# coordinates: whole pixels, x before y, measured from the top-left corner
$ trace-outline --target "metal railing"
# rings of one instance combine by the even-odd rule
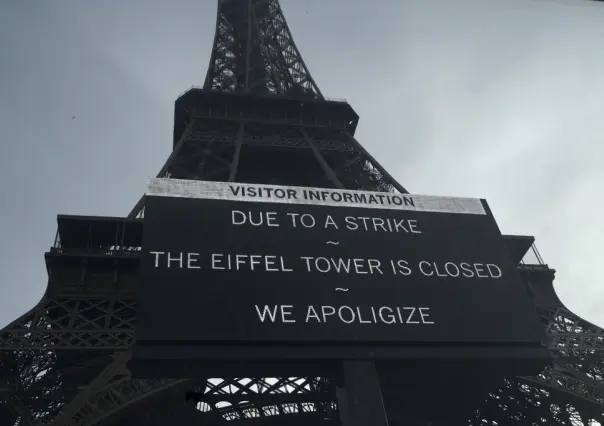
[[[65,248],[58,246],[60,247],[51,247],[50,253],[55,254],[89,255],[114,256],[136,256],[141,255],[142,247],[120,247],[116,246],[104,247],[93,247],[71,248]]]
[[[193,85],[178,95],[178,98],[180,98],[190,91],[193,90],[204,90],[204,87],[202,86]],[[347,103],[347,100],[343,98],[328,97],[324,97],[325,102],[326,101],[333,102]]]
[[[533,243],[530,249],[520,262],[520,265],[526,265],[524,266],[533,265],[539,265],[544,266],[546,265],[542,258],[542,257],[535,243]]]

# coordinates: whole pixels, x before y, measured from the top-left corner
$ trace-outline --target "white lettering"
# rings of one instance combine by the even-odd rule
[[[274,306],[264,305],[262,311],[259,306],[255,304],[255,308],[260,321],[264,323],[267,319],[271,322],[276,322],[277,314],[277,310],[280,310],[281,322],[286,323],[295,323],[297,320],[293,319],[286,318],[293,314],[292,313],[293,305],[278,305]]]
[[[341,306],[338,310],[338,316],[341,321],[347,324],[349,324],[355,321],[355,314],[352,308],[348,306]],[[345,319],[341,313],[345,310],[349,310],[348,311],[350,315],[350,319]]]
[[[281,305],[280,307],[282,322],[285,323],[294,323],[297,321],[294,319],[286,319],[286,316],[290,316],[292,314],[291,310],[293,309],[293,305]]]
[[[486,266],[488,270],[491,277],[494,278],[499,278],[502,276],[502,272],[500,268],[496,265],[492,264],[487,264]],[[493,268],[496,271],[494,272],[493,273]]]
[[[314,218],[312,215],[308,214],[303,214],[300,219],[300,223],[306,228],[310,228],[314,227],[316,223]]]
[[[255,271],[278,272],[292,272],[293,268],[288,266],[284,256],[245,254],[235,254],[213,253],[211,256],[211,268],[215,270]]]
[[[480,274],[484,272],[484,265],[476,263],[473,264],[475,265],[473,265],[478,277],[481,278],[487,278],[488,276],[489,275]]]
[[[267,314],[271,322],[275,322],[277,310],[277,306],[271,307],[270,309],[268,305],[265,305],[263,310],[261,313],[258,305],[255,305],[256,311],[262,323],[263,322],[265,321]]]
[[[336,311],[334,307],[330,306],[321,306],[321,309],[323,318],[323,322],[327,322],[327,316],[329,316],[334,315]]]
[[[326,228],[329,226],[331,226],[335,228],[335,229],[339,229],[337,225],[331,216],[332,215],[327,215],[324,227]]]
[[[312,317],[313,318],[319,323],[321,323],[321,320],[318,314],[315,309],[311,304],[308,308],[306,317],[305,322],[308,323],[310,318]]]
[[[457,277],[460,275],[460,271],[458,267],[454,263],[450,262],[446,262],[444,266],[446,271],[449,276],[453,277]]]
[[[292,226],[295,228],[297,225],[297,218],[299,215],[298,213],[294,213],[288,212],[287,215],[291,217],[292,222]]]
[[[307,272],[311,272],[311,269],[310,262],[312,259],[312,257],[308,257],[303,256],[299,257],[304,260],[306,264]]]
[[[419,307],[418,310],[421,317],[421,319],[422,323],[427,324],[434,324],[434,322],[432,321],[427,321],[426,318],[429,317],[429,312],[425,312],[430,310],[430,308],[424,307]]]
[[[409,311],[408,314],[406,322],[408,324],[419,324],[420,322],[416,320],[412,320],[412,318],[416,310],[416,308],[414,307],[403,307],[403,310]]]
[[[331,259],[335,269],[337,273],[343,272],[348,273],[350,272],[350,259],[344,259],[338,258],[340,259]]]
[[[383,306],[379,308],[379,316],[382,322],[386,323],[387,324],[392,324],[396,322],[396,320],[393,314],[393,312],[391,308],[384,306]],[[389,311],[385,319],[383,312],[384,310]]]
[[[346,217],[345,220],[346,225],[347,229],[352,230],[357,230],[358,228],[358,226],[352,217]]]
[[[296,228],[299,222],[304,228],[311,228],[315,226],[316,222],[313,216],[309,214],[303,214],[288,212],[287,215],[291,217],[293,227]],[[299,217],[299,221],[298,220]]]
[[[192,269],[199,269],[202,267],[196,263],[200,260],[198,259],[199,253],[187,253],[187,268]]]
[[[381,306],[377,307],[371,306],[352,306],[344,305],[340,306],[322,305],[318,307],[308,305],[305,321],[307,323],[312,320],[317,323],[340,322],[344,324],[409,324],[411,325],[432,324],[436,323],[430,319],[431,312],[431,308],[426,307],[404,306],[406,307],[394,306]],[[268,313],[272,312],[272,317],[276,316],[276,308]]]
[[[259,255],[250,255],[249,258],[250,263],[250,267],[251,271],[254,271],[256,266],[261,264],[260,259],[263,257]]]
[[[271,227],[279,227],[276,217],[277,213],[275,212],[258,212],[248,211],[247,214],[241,211],[236,210],[232,210],[232,225],[243,225],[247,223],[251,224],[253,226],[260,226],[265,225]]]
[[[225,268],[226,267],[218,266],[217,263],[222,263],[222,260],[218,258],[222,258],[223,256],[222,254],[214,253],[211,256],[211,261],[212,261],[211,265],[212,269],[217,269],[224,270]]]
[[[232,224],[235,225],[241,225],[245,223],[246,221],[246,215],[242,212],[237,210],[233,210],[232,213]]]
[[[418,268],[421,274],[425,276],[435,276],[445,278],[456,278],[460,276],[467,278],[480,278],[497,279],[502,277],[502,271],[497,265],[493,264],[472,263],[472,264],[465,262],[458,263],[452,262],[446,262],[440,266],[437,262],[429,261],[420,261],[418,264]],[[392,265],[393,270],[395,270],[394,265]]]
[[[417,220],[407,220],[410,232],[413,233],[421,234],[423,232],[417,228]]]
[[[157,268],[159,264],[159,256],[165,254],[165,252],[163,252],[151,251],[150,254],[155,255],[154,263],[154,267],[156,267]]]
[[[370,320],[363,320],[360,307],[356,307],[356,311],[359,321],[359,323],[364,324],[369,324],[373,322]],[[374,323],[376,322],[374,318]]]
[[[377,270],[380,275],[383,275],[383,273],[381,269],[381,263],[379,260],[375,259],[369,259],[367,260],[370,272],[369,270],[370,275],[371,274],[374,274],[374,269]]]
[[[362,275],[372,275],[376,274],[383,275],[380,261],[376,259],[365,259],[357,258],[353,259],[345,258],[331,258],[321,257],[301,256],[300,259],[304,260],[307,272],[312,272],[317,271],[321,273],[328,273],[332,272],[339,273],[348,274],[352,273]]]
[[[408,276],[412,274],[412,270],[408,266],[408,262],[404,260],[397,260],[396,263],[392,260],[390,260],[390,264],[394,275],[398,275],[398,274],[406,276]]]
[[[174,262],[178,262],[178,267],[182,269],[184,257],[184,253],[180,252],[178,256],[174,257],[172,257],[170,252],[168,252],[167,257],[167,267],[170,268],[172,263]]]
[[[328,259],[323,257],[320,257],[315,259],[315,267],[319,272],[324,273],[329,272],[330,270],[330,264]]]
[[[420,261],[418,265],[421,273],[426,276],[430,276],[434,274],[434,273],[428,270],[429,271],[425,271],[424,268],[426,268],[430,266],[430,263],[426,261]]]
[[[346,229],[354,231],[358,230],[376,232],[401,233],[421,234],[422,232],[418,226],[417,220],[402,219],[378,217],[360,217],[347,216],[344,220],[346,224]]]
[[[267,272],[279,272],[279,270],[277,267],[273,267],[276,265],[276,256],[272,255],[268,255],[266,256],[265,257],[265,268]]]

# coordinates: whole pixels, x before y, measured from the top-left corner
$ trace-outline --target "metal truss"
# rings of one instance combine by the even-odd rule
[[[34,309],[1,331],[1,365],[3,373],[10,371],[0,388],[0,394],[22,425],[113,425],[111,419],[129,409],[137,402],[145,401],[164,392],[187,384],[187,380],[140,380],[130,378],[124,363],[129,359],[135,323],[135,303],[129,299],[117,300],[76,298],[70,300],[46,298]],[[574,315],[563,306],[540,309],[540,314],[550,340],[550,347],[555,357],[555,365],[535,377],[523,377],[505,383],[503,387],[490,395],[474,424],[543,424],[551,425],[577,424],[576,419],[581,418],[586,425],[593,420],[600,421],[604,408],[604,357],[604,331]],[[228,421],[317,411],[335,412],[336,403],[329,382],[316,378],[242,379],[210,379],[204,388],[187,388],[195,397],[200,415],[215,414]],[[537,415],[546,420],[529,423]]]
[[[260,170],[253,170],[255,181],[293,185],[407,193],[405,189],[369,154],[351,134],[345,131],[331,128],[250,122],[209,119],[193,115],[171,155],[156,177],[213,181],[249,181],[250,177],[241,175],[240,164],[249,162],[249,157],[256,158],[262,156],[264,177],[260,175]],[[144,198],[130,212],[129,217],[144,217]],[[292,176],[284,176],[284,161]]]
[[[570,356],[576,352],[583,354],[587,351],[591,350],[595,351],[604,349],[604,330],[578,317],[563,306],[553,306],[555,307],[537,308],[545,328],[546,332],[551,338],[551,349],[566,356]]]
[[[309,150],[321,168],[324,175],[300,176],[301,184],[314,179],[319,186],[328,185],[351,189],[377,190],[394,189],[398,184],[391,178],[380,182],[381,167],[368,157],[354,137],[345,132],[328,129],[251,123],[221,122],[200,119],[194,117],[191,121],[191,128],[175,148],[175,154],[163,167],[159,177],[168,177],[184,179],[229,181],[237,179],[237,169],[234,163],[241,158],[241,151],[236,151],[237,145],[244,149],[248,147]],[[293,156],[303,156],[300,151],[292,151]],[[339,185],[333,178],[348,183]],[[400,192],[407,192],[401,188]]]
[[[550,339],[549,345],[554,357],[554,364],[535,377],[520,377],[515,380],[507,380],[502,387],[490,394],[482,407],[471,421],[471,425],[541,425],[545,426],[560,425],[570,426],[604,424],[604,331],[573,314],[562,305],[545,309],[538,309],[547,334]]]
[[[268,378],[252,379],[248,378],[234,379],[209,379],[203,392],[194,393],[193,397],[197,402],[197,408],[203,412],[213,412],[228,421],[303,413],[321,413],[325,416],[334,416],[337,411],[337,406],[334,400],[335,395],[329,391],[330,387],[326,381],[320,378],[293,378]]]
[[[165,411],[199,418],[199,424],[236,424],[273,423],[270,419],[304,419],[310,425],[327,420],[339,425],[334,384],[322,378],[212,378],[201,382],[179,379],[132,379],[126,366],[133,343],[136,323],[136,297],[119,292],[108,278],[101,295],[76,286],[57,294],[48,292],[36,307],[0,331],[0,426],[116,426],[124,424],[161,425],[151,420]],[[265,117],[255,111],[211,111],[200,107],[187,112],[183,131],[157,177],[284,184],[366,190],[407,192],[355,139],[352,131],[315,116],[310,124],[297,117],[279,117],[278,111],[268,111]],[[535,377],[522,377],[507,381],[491,393],[470,423],[474,425],[589,425],[593,420],[604,424],[604,330],[582,320],[560,304],[537,306],[555,359],[554,365]],[[218,0],[215,41],[204,86],[201,90],[327,102],[313,80],[296,47],[277,0]],[[129,217],[144,216],[144,198],[135,207]]]
[[[130,379],[124,361],[119,359],[119,355],[115,362],[111,364],[83,391],[78,394],[51,424],[53,426],[73,425],[81,426],[96,425],[115,414],[119,414],[123,410],[132,406],[138,402],[156,397],[164,392],[185,384],[188,380],[184,379],[173,380],[167,379]]]
[[[595,420],[601,424],[604,420],[602,405],[588,402],[575,398],[571,395],[546,388],[534,383],[528,383],[524,380],[507,380],[501,388],[490,394],[484,405],[470,422],[472,426],[485,425],[508,425],[513,426],[528,425],[551,426],[555,425],[574,426],[582,425],[593,426]]]
[[[0,349],[5,350],[42,350],[47,348],[73,350],[100,350],[105,351],[122,350],[131,346],[134,340],[134,326],[136,307],[136,300],[132,299],[89,297],[80,296],[69,298],[50,298],[46,297],[31,311],[10,324],[0,332]]]
[[[321,92],[313,80],[294,42],[279,4],[277,0],[219,0],[218,4],[214,44],[204,86],[207,89],[223,92],[236,92],[260,94],[269,94],[292,97],[322,98]]]

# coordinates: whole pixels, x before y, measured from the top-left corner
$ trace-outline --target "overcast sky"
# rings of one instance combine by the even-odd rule
[[[567,307],[583,317],[604,327],[604,286],[599,271],[603,261],[604,211],[604,4],[569,0],[280,0],[291,30],[313,77],[326,96],[346,98],[361,116],[357,138],[411,193],[483,197],[488,200],[503,233],[534,235],[545,261],[557,270],[555,288]],[[126,215],[145,190],[146,180],[156,174],[170,153],[174,99],[192,85],[203,85],[213,39],[216,0],[73,0],[33,1],[0,1],[0,296],[0,326],[4,326],[35,305],[44,293],[47,279],[43,255],[53,242],[57,214]]]

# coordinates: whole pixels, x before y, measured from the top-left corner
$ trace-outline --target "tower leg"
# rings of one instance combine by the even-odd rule
[[[344,361],[342,364],[344,379],[344,383],[343,387],[337,389],[337,396],[342,426],[388,426],[388,422],[382,396],[378,375],[373,361]]]

